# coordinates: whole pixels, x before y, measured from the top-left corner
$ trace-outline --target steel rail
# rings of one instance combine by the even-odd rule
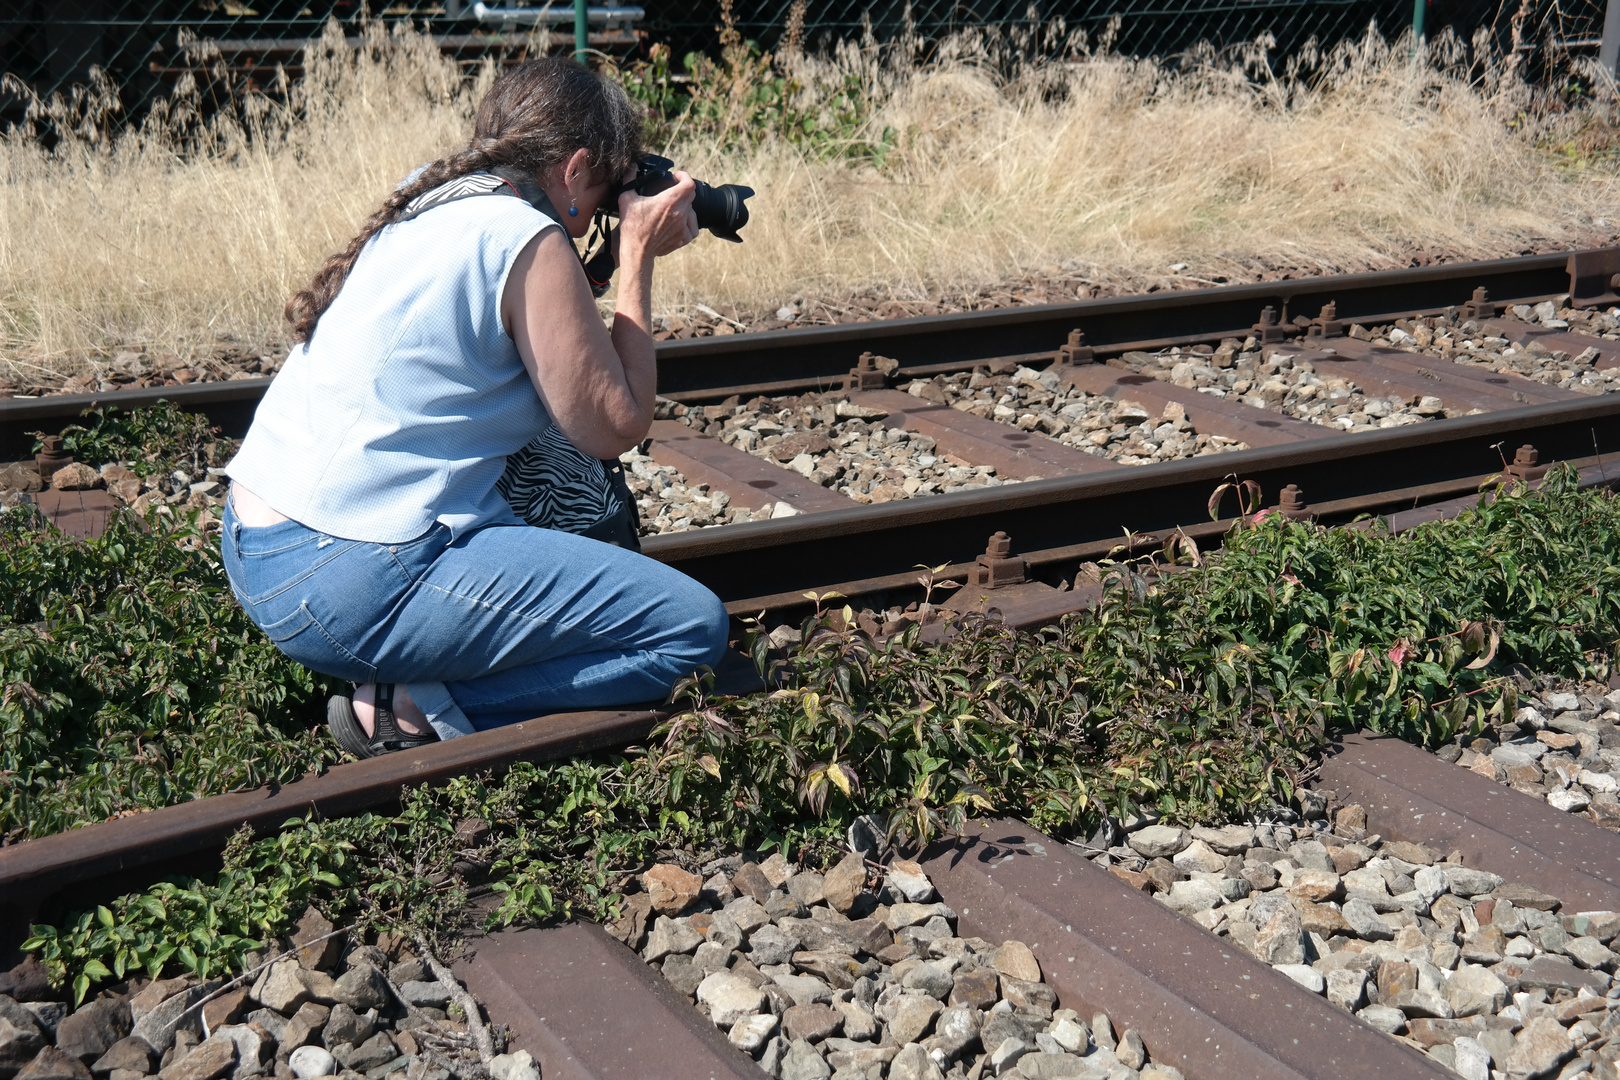
[[[1569,292],[1574,254],[1556,253],[1482,262],[1149,294],[1144,295],[661,342],[658,346],[660,394],[685,401],[718,400],[731,394],[781,393],[837,387],[863,351],[877,352],[900,361],[902,374],[940,372],[1011,356],[1037,363],[1052,355],[1077,328],[1100,354],[1245,336],[1265,306],[1274,308],[1282,325],[1299,315],[1315,316],[1324,304],[1335,303],[1340,321],[1383,321],[1462,305],[1482,286],[1496,303],[1532,302]],[[167,399],[188,410],[202,412],[229,434],[244,434],[269,378],[33,398],[0,400],[0,461],[28,454],[35,429],[53,433],[97,403],[133,409]]]
[[[1523,443],[1537,447],[1543,462],[1613,454],[1620,469],[1620,394],[1584,400],[1533,406],[1298,443],[998,487],[645,538],[643,552],[703,582],[729,604],[826,588],[829,583],[916,574],[915,566],[972,563],[994,531],[1007,531],[1021,550],[1051,549],[1123,538],[1123,530],[1160,533],[1209,521],[1207,504],[1213,489],[1231,475],[1258,482],[1270,501],[1286,484],[1298,485],[1312,501],[1360,499],[1389,489],[1394,478],[1400,487],[1447,486],[1488,472]]]

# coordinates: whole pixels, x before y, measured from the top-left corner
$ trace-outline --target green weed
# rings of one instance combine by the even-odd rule
[[[978,813],[1013,814],[1060,838],[1088,833],[1102,817],[1151,810],[1182,824],[1241,818],[1291,798],[1328,735],[1363,726],[1431,745],[1513,715],[1519,677],[1531,671],[1597,677],[1612,669],[1620,636],[1620,502],[1608,491],[1578,491],[1572,469],[1555,467],[1538,490],[1502,488],[1478,510],[1396,536],[1378,528],[1328,530],[1272,515],[1232,530],[1221,552],[1201,558],[1188,542],[1166,545],[1190,565],[1152,580],[1138,563],[1111,564],[1100,606],[1035,635],[973,617],[945,644],[923,644],[916,627],[879,643],[860,630],[848,609],[810,615],[793,656],[775,660],[757,631],[745,644],[776,690],[747,698],[715,697],[705,676],[676,687],[676,711],[641,748],[407,792],[399,815],[288,823],[277,836],[234,841],[218,879],[168,882],[54,927],[35,927],[33,941],[57,978],[84,989],[125,969],[221,971],[287,927],[308,902],[335,918],[453,936],[478,891],[494,896],[492,926],[615,912],[623,875],[657,857],[699,861],[707,851],[777,848],[815,865],[833,857],[852,818],[875,813],[900,846],[918,846]],[[9,595],[6,630],[80,642],[74,666],[51,682],[56,697],[18,712],[26,695],[6,690],[7,751],[75,723],[82,667],[107,681],[126,659],[146,656],[108,599],[136,588],[96,583],[108,550],[87,545],[52,556],[85,560],[33,573],[58,585],[17,592],[51,597],[49,611]],[[217,592],[208,602],[234,681],[209,714],[245,715],[251,700],[267,731],[305,709],[314,685],[279,661],[219,593],[218,567],[179,533],[123,529],[112,542],[162,545],[140,557],[141,566],[193,567]],[[169,733],[150,709],[140,721],[174,761],[168,793],[182,797],[246,777],[211,773],[179,746],[213,747],[229,735],[204,723]],[[45,755],[72,796],[52,796],[60,808],[130,781],[95,774],[96,760],[130,761],[124,755]],[[267,772],[331,760],[324,741],[287,739]],[[94,639],[73,608],[110,612]],[[118,698],[91,718],[132,716],[134,699]],[[204,628],[153,627],[154,641],[187,631],[208,638]],[[15,771],[6,774],[9,814],[19,803]],[[205,660],[189,686],[210,686]]]

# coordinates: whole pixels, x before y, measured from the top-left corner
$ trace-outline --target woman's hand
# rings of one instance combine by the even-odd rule
[[[667,255],[691,242],[700,231],[693,206],[695,187],[692,177],[684,171],[676,170],[672,172],[677,182],[668,189],[651,196],[642,196],[629,189],[619,197],[621,249],[627,256],[635,250],[654,257]]]

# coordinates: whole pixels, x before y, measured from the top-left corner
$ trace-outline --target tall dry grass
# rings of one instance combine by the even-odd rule
[[[794,60],[808,95],[857,73],[874,97],[873,129],[898,133],[883,168],[847,165],[771,140],[739,150],[676,131],[672,155],[704,179],[747,182],[759,190],[741,247],[705,238],[662,264],[656,301],[664,311],[699,303],[768,311],[792,296],[838,295],[868,285],[900,298],[962,287],[1070,259],[1123,274],[1152,274],[1177,261],[1207,274],[1255,256],[1325,269],[1373,263],[1420,245],[1489,256],[1530,242],[1572,240],[1599,218],[1620,216],[1620,180],[1611,166],[1571,171],[1544,154],[1514,73],[1458,51],[1414,63],[1406,46],[1370,39],[1273,77],[1252,56],[1225,61],[1206,54],[1177,67],[1075,50],[1068,61],[1006,63],[986,40],[960,40],[921,59],[911,50],[844,47],[836,56]],[[180,106],[109,146],[90,137],[65,139],[52,153],[18,134],[0,142],[0,358],[21,378],[73,371],[128,346],[191,355],[229,343],[280,345],[282,304],[323,256],[342,244],[395,181],[464,139],[489,73],[469,85],[419,36],[375,30],[358,55],[328,39],[286,109],[260,104],[233,122],[202,126]]]

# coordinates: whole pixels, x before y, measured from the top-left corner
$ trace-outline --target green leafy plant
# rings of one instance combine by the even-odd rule
[[[198,473],[205,467],[222,465],[235,453],[236,441],[222,438],[218,428],[211,426],[205,415],[184,411],[167,399],[154,405],[125,412],[114,406],[94,406],[83,414],[91,423],[67,426],[62,432],[64,450],[80,461],[98,463],[128,462],[131,470],[141,476],[164,474],[180,467]],[[44,444],[36,439],[34,450],[37,454]]]
[[[666,147],[678,139],[700,139],[724,148],[752,147],[769,138],[778,138],[802,148],[818,159],[844,159],[882,165],[896,145],[897,134],[890,126],[874,130],[876,97],[861,75],[846,71],[829,82],[802,83],[785,64],[736,31],[729,0],[723,0],[718,60],[694,51],[683,58],[684,80],[671,74],[669,49],[654,45],[647,60],[607,69],[647,111],[647,140],[653,147]]]
[[[216,538],[199,526],[195,511],[182,521],[152,513],[144,520],[127,511],[114,516],[102,538],[84,542],[62,535],[23,506],[0,515],[0,699],[0,837],[9,842],[243,787],[287,782],[339,759],[340,751],[317,721],[330,682],[289,660],[254,626],[234,600],[218,556]]]
[[[1013,814],[1060,838],[1087,833],[1102,818],[1152,809],[1171,822],[1220,822],[1291,799],[1329,734],[1362,725],[1430,745],[1510,715],[1524,671],[1606,676],[1620,645],[1620,499],[1605,491],[1579,491],[1573,470],[1555,467],[1535,491],[1516,485],[1494,490],[1477,510],[1393,536],[1379,526],[1331,530],[1269,514],[1242,517],[1218,552],[1200,553],[1172,537],[1163,552],[1191,563],[1175,574],[1154,574],[1154,559],[1113,561],[1099,606],[1033,635],[981,616],[961,617],[954,637],[929,645],[918,627],[875,641],[836,594],[818,596],[791,656],[775,656],[756,625],[744,644],[773,690],[741,699],[714,695],[712,680],[699,674],[677,686],[674,711],[643,747],[407,792],[399,815],[288,823],[276,836],[235,841],[216,880],[169,882],[53,926],[35,926],[29,946],[79,992],[124,970],[221,970],[284,930],[307,902],[336,919],[452,936],[480,892],[498,899],[486,921],[500,926],[569,916],[611,918],[622,898],[623,875],[661,857],[696,865],[709,852],[773,848],[815,865],[834,857],[853,818],[876,814],[899,846],[920,846],[978,813]],[[181,915],[203,903],[214,912],[198,931]],[[33,633],[68,618],[63,600]]]

